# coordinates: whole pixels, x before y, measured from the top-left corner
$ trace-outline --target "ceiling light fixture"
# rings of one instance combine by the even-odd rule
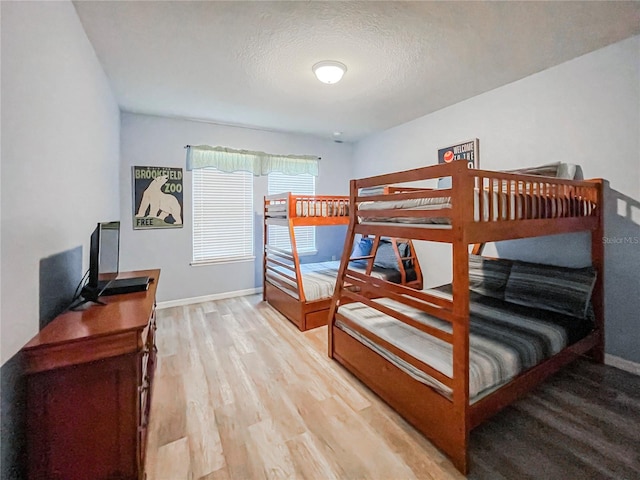
[[[328,84],[334,84],[340,81],[347,69],[345,65],[336,61],[322,61],[313,65],[312,69],[318,79],[322,82]]]

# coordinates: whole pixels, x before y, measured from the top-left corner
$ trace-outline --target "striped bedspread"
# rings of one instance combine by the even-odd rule
[[[520,373],[561,351],[568,344],[587,334],[590,330],[589,322],[562,315],[512,304],[499,300],[472,294],[470,304],[469,394],[472,404],[514,378]],[[364,328],[449,377],[453,374],[451,345],[416,329],[361,303],[353,303],[339,307],[339,313]],[[451,390],[423,372],[349,328],[346,324],[337,320],[335,325],[367,346],[420,382],[430,385],[450,398]],[[430,316],[423,312],[390,299],[379,299],[378,302],[426,324],[448,332],[453,330],[448,322]],[[428,290],[428,292],[451,299],[450,293],[439,290]]]
[[[333,294],[340,264],[340,261],[329,261],[325,262],[304,264],[300,265],[304,295],[307,301],[311,301],[326,298],[330,298]],[[267,279],[277,277],[279,280],[288,284],[295,288],[297,284],[284,277],[280,276],[273,272],[267,271]],[[279,271],[285,273],[290,276],[296,275],[291,271],[282,267],[274,267]],[[370,275],[378,278],[386,278],[383,273],[373,271]],[[349,269],[364,273],[366,269],[351,265]],[[287,292],[295,298],[299,298],[294,292]]]

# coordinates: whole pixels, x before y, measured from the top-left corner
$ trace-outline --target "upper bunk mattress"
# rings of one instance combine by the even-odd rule
[[[575,216],[587,216],[593,213],[595,207],[591,202],[576,198],[551,197],[531,194],[517,193],[506,194],[493,191],[491,196],[489,191],[482,190],[482,221],[536,219],[555,218],[563,216],[570,211]],[[440,197],[420,198],[401,200],[377,201],[365,201],[358,204],[359,213],[360,223],[394,223],[443,225],[450,225],[453,205],[450,195]],[[377,210],[420,211],[442,211],[442,217],[402,217],[400,212],[392,217],[367,217],[366,212]],[[474,189],[474,221],[480,221],[480,190]],[[393,194],[388,195],[392,198]]]
[[[520,373],[556,354],[570,344],[587,335],[592,329],[592,322],[552,312],[520,306],[470,292],[469,379],[470,402],[474,403],[514,378]],[[452,345],[414,328],[394,318],[361,303],[351,303],[339,307],[338,312],[355,323],[417,359],[431,366],[443,374],[451,378],[453,374],[452,359]],[[343,322],[336,318],[336,326],[376,352],[418,381],[431,386],[450,399],[452,390],[407,362],[350,328]],[[384,298],[376,301],[423,323],[447,332],[452,333],[451,324],[398,302]],[[451,293],[445,289],[425,290],[432,294],[451,299]]]
[[[348,200],[316,200],[300,199],[295,201],[295,217],[349,217],[349,204]],[[268,205],[268,216],[272,218],[287,218],[287,207],[286,203],[275,203]]]

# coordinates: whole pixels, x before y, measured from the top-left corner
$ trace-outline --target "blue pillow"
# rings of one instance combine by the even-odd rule
[[[361,238],[354,246],[353,250],[351,254],[351,258],[356,257],[362,257],[369,256],[371,253],[373,242],[373,238]],[[367,260],[358,260],[352,262],[353,264],[367,266]]]
[[[385,241],[381,241],[378,248],[374,261],[374,265],[381,268],[391,269],[396,270],[400,270],[397,256],[392,243]],[[400,255],[403,255],[403,251],[399,249],[400,251]]]

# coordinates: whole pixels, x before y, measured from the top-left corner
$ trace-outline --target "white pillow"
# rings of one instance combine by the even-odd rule
[[[543,176],[574,180],[578,166],[574,164],[559,162],[554,163],[546,164],[534,167],[528,167],[512,170],[506,170],[507,173],[515,173],[531,175]]]

